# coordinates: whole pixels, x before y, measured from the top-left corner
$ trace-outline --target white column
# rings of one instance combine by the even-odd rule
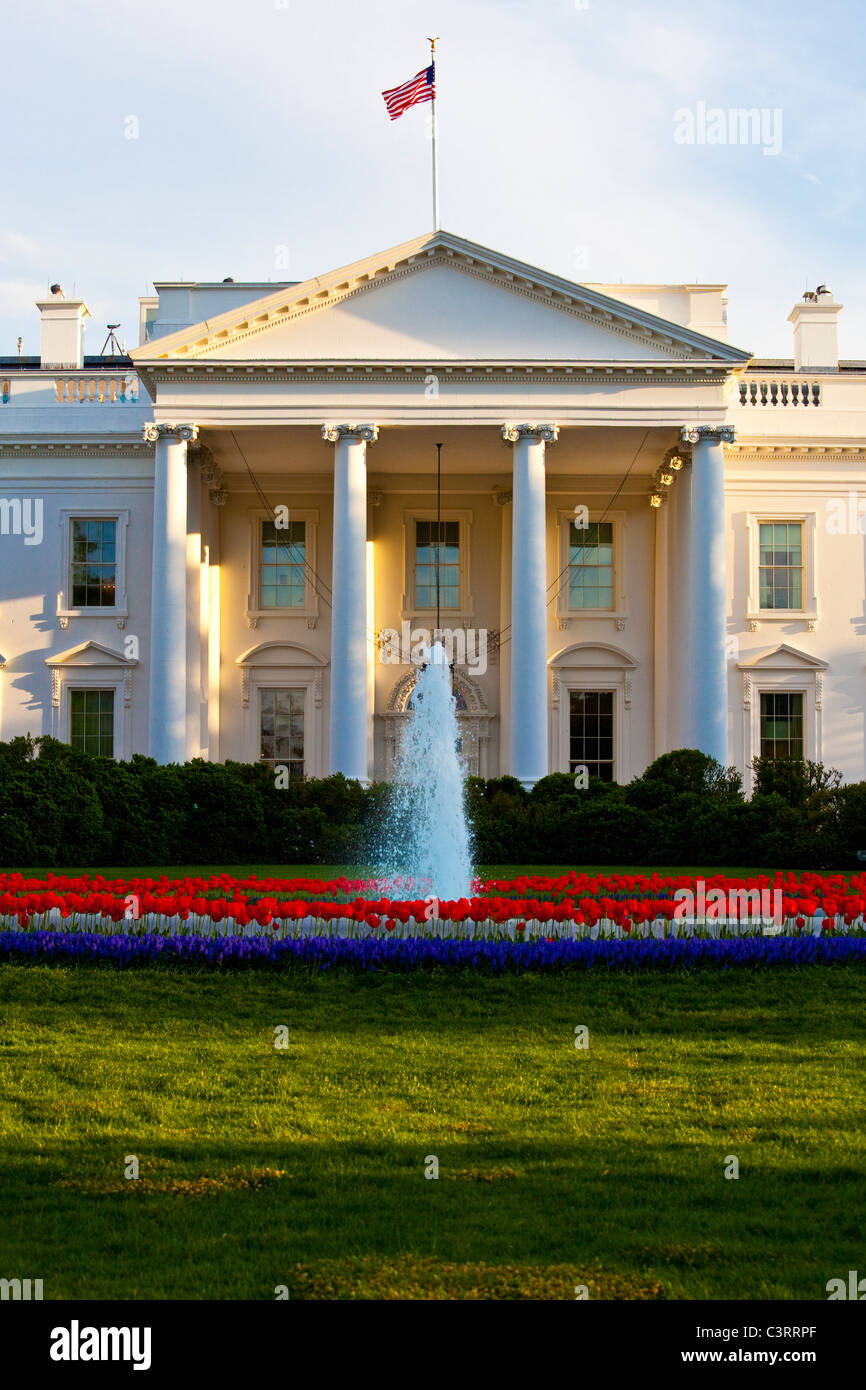
[[[187,443],[197,438],[197,425],[147,424],[143,433],[146,441],[155,443],[152,574],[151,579],[149,730],[149,752],[159,763],[184,762],[187,750]]]
[[[201,633],[207,628],[202,626],[202,561],[204,550],[202,491],[199,468],[195,466],[192,450],[187,453],[188,486],[187,491],[187,532],[186,539],[187,573],[186,589],[187,597],[187,726],[186,759],[202,757],[202,744],[203,688],[201,678]]]
[[[510,772],[528,788],[548,773],[547,593],[545,444],[557,441],[558,425],[503,425],[503,439],[513,444],[513,508],[512,531],[510,709]]]
[[[203,454],[200,472],[202,484],[209,499],[207,510],[208,559],[207,572],[207,622],[204,632],[205,649],[203,675],[207,698],[206,739],[209,761],[220,761],[221,676],[220,665],[220,525],[221,510],[227,502],[227,491],[222,485],[223,477],[211,454]]]
[[[692,444],[691,542],[689,546],[688,606],[688,650],[683,653],[682,671],[691,682],[693,699],[692,714],[694,746],[726,765],[728,761],[728,687],[726,650],[727,622],[727,545],[724,478],[724,442],[734,442],[733,427],[700,426],[683,429],[683,441]]]
[[[367,657],[368,592],[366,543],[367,513],[366,446],[377,439],[377,425],[323,425],[323,439],[334,444],[334,487],[330,700],[330,770],[367,783],[368,674]]]
[[[511,548],[513,528],[512,519],[513,489],[498,489],[494,494],[494,502],[501,512],[500,549],[500,596],[497,641],[504,632],[510,638],[511,614]],[[511,641],[499,642],[498,652],[499,668],[499,741],[497,775],[508,775],[510,767],[510,701]]]
[[[654,759],[669,750],[668,736],[669,720],[669,667],[671,646],[670,635],[669,538],[669,521],[670,495],[661,494],[661,503],[655,513],[654,560],[654,633],[653,656],[654,692]]]

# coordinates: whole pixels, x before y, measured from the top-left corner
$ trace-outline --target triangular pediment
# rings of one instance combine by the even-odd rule
[[[734,365],[749,360],[749,354],[582,286],[443,232],[436,232],[322,276],[286,287],[243,307],[140,346],[130,354],[139,368],[178,362],[315,362],[544,361],[616,363]]]
[[[755,669],[798,671],[817,671],[826,669],[829,664],[787,644],[779,644],[778,646],[759,656],[737,663],[740,670],[757,670]]]
[[[138,663],[137,659],[128,657],[123,652],[119,652],[93,640],[90,640],[45,659],[46,666],[51,667],[69,666],[74,667],[135,667]]]

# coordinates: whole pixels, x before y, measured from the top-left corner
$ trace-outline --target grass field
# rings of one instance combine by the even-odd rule
[[[0,1131],[3,1277],[42,1277],[46,1298],[270,1299],[285,1284],[291,1298],[574,1298],[576,1285],[603,1299],[824,1299],[826,1280],[865,1266],[862,1208],[866,1020],[862,973],[847,968],[682,973],[589,973],[555,977],[222,975],[14,965],[0,967]],[[128,1154],[140,1160],[139,1180],[123,1177]],[[589,1027],[589,1049],[574,1048],[577,1025]],[[739,1159],[739,1179],[724,1177],[729,1154]],[[439,1180],[425,1179],[425,1162],[437,1156]],[[288,1048],[274,1047],[278,1025],[288,1026]]]
[[[107,878],[158,877],[163,874],[171,878],[215,875],[224,872],[241,880],[254,874],[263,877],[335,879],[342,875],[352,878],[372,876],[375,871],[368,866],[246,864],[222,866],[207,865],[110,867],[98,869],[69,866],[61,868],[23,867],[7,868],[1,872],[21,872],[25,877],[44,878],[50,873],[70,876],[99,874]],[[576,871],[591,874],[649,874],[656,872],[663,876],[695,875],[709,877],[720,874],[732,877],[743,877],[768,873],[766,869],[737,866],[703,868],[699,866],[655,867],[581,865]],[[481,865],[477,871],[482,878],[499,877],[511,878],[524,875],[561,876],[576,866],[524,865]],[[845,876],[850,878],[850,871],[839,870]]]

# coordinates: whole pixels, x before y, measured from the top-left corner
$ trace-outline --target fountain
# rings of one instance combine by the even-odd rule
[[[429,660],[415,686],[412,701],[413,713],[404,730],[397,763],[384,840],[385,874],[396,884],[400,882],[406,895],[452,900],[470,896],[473,873],[469,834],[464,805],[463,774],[457,749],[458,733],[455,699],[451,689],[450,670],[444,645],[437,639],[429,652]]]

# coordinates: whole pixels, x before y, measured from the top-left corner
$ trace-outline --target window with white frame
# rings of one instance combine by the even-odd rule
[[[761,521],[759,525],[759,601],[761,610],[781,609],[801,611],[803,607],[804,571],[803,522],[799,521]]]
[[[762,624],[798,618],[814,623],[818,616],[815,544],[817,514],[802,512],[747,513],[749,580],[745,617],[753,631]]]
[[[825,679],[829,668],[826,662],[811,654],[783,643],[761,655],[738,663],[738,668],[742,674],[742,768],[747,793],[751,793],[753,782],[752,761],[756,755],[771,758],[792,757],[821,761],[823,754],[823,715]]]
[[[615,694],[614,690],[580,690],[570,689],[569,694],[569,772],[576,772],[578,768],[586,767],[590,776],[613,782],[615,763],[614,714]]]
[[[128,617],[126,586],[126,538],[129,521],[128,509],[107,512],[76,508],[61,510],[60,515],[61,539],[61,584],[58,593],[58,617],[81,616]]]
[[[290,520],[285,527],[279,527],[275,521],[261,520],[260,591],[262,608],[281,608],[304,609],[306,597],[306,522],[302,520]]]
[[[633,658],[623,650],[603,642],[580,641],[564,648],[550,661],[551,691],[550,748],[551,766],[560,771],[573,773],[585,765],[593,777],[625,784],[634,773],[631,757],[631,717],[637,667]]]
[[[288,508],[288,517],[281,506],[276,513],[257,510],[250,512],[250,560],[251,592],[248,597],[247,617],[289,616],[315,618],[318,614],[318,586],[316,582],[316,539],[318,516],[317,510]]]
[[[460,607],[460,523],[456,521],[419,520],[415,521],[415,605],[417,609],[432,609],[455,610]]]
[[[578,528],[572,521],[569,525],[568,586],[568,607],[575,610],[592,609],[612,609],[614,599],[613,521],[590,522],[586,528]]]
[[[260,759],[270,765],[287,767],[290,778],[302,780],[305,772],[305,691],[301,689],[263,687],[259,689]]]
[[[443,614],[467,616],[473,607],[470,589],[469,541],[472,512],[447,510],[438,519],[434,511],[404,512],[405,560],[405,579],[402,609],[402,617],[435,617],[437,606]]]
[[[774,759],[787,757],[800,759],[804,758],[804,694],[800,691],[761,691],[760,696],[760,756]]]
[[[558,515],[559,549],[557,607],[557,615],[563,625],[568,627],[568,619],[592,615],[621,619],[627,617],[625,585],[625,536],[626,514],[621,511],[602,513],[584,519],[583,525],[576,521],[574,512],[560,511]]]
[[[70,585],[72,606],[76,608],[114,608],[116,595],[116,576],[117,522],[115,518],[95,518],[75,517],[71,519],[71,568]]]
[[[72,747],[92,756],[114,758],[115,690],[102,688],[70,688],[68,705],[70,726],[69,741]]]

